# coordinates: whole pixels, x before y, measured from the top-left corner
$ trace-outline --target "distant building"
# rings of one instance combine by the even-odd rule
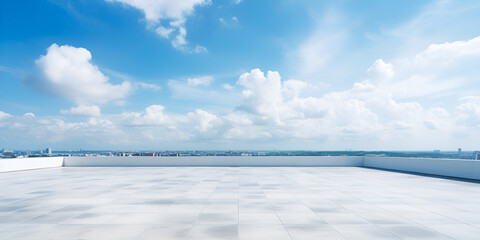
[[[45,151],[46,154],[51,155],[52,155],[52,149],[50,148],[46,148]]]
[[[480,151],[474,151],[473,154],[473,159],[476,160],[480,160]]]
[[[461,154],[462,150],[462,148],[458,148],[458,154]]]
[[[154,152],[146,152],[141,154],[143,155],[141,156],[156,156],[156,153]]]
[[[2,153],[13,153],[13,150],[8,150],[4,149],[3,148]]]

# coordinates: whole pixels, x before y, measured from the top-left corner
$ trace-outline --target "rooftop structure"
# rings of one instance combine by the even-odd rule
[[[478,239],[480,232],[479,181],[384,170],[345,165],[376,164],[376,160],[386,164],[393,159],[329,158],[317,159],[317,164],[326,166],[336,161],[344,167],[311,167],[313,158],[298,158],[296,167],[273,167],[275,163],[282,164],[285,159],[264,157],[262,167],[249,166],[217,167],[213,166],[191,167],[186,161],[199,161],[192,158],[177,158],[178,163],[186,166],[168,167],[115,167],[109,163],[112,167],[80,167],[81,163],[92,166],[92,162],[106,165],[110,159],[130,159],[140,164],[152,166],[151,157],[125,158],[62,158],[61,165],[68,166],[26,171],[0,172],[0,239]],[[244,157],[243,161],[249,165],[259,158]],[[59,158],[46,158],[50,164],[59,162]],[[218,165],[211,157],[204,165]],[[243,158],[220,160],[230,164]],[[456,165],[463,160],[454,160]]]

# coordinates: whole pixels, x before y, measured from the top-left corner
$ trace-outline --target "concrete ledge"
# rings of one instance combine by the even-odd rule
[[[347,156],[303,156],[299,157],[295,156],[214,156],[210,157],[65,157],[64,166],[69,167],[81,167],[104,166],[122,166],[126,167],[139,166],[215,166],[245,167],[250,166],[254,167],[267,166],[275,167],[290,166],[311,166],[326,167],[330,166],[343,167],[363,166],[363,157]]]
[[[444,176],[464,178],[480,180],[480,161],[471,160],[449,159],[421,158],[407,158],[385,157],[364,157],[364,166],[368,167],[384,169],[405,171],[438,175]]]
[[[0,159],[0,172],[6,172],[37,169],[45,168],[58,167],[62,167],[63,163],[64,157],[40,157],[38,158],[22,158],[4,159]]]

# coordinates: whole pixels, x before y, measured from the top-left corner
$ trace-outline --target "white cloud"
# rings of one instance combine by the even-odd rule
[[[148,107],[142,112],[126,112],[122,114],[122,116],[126,123],[130,125],[141,126],[167,125],[173,125],[172,119],[168,115],[164,113],[164,106],[160,105],[152,105]]]
[[[229,90],[233,90],[234,88],[235,87],[227,83],[226,83],[222,85],[225,89]]]
[[[203,77],[193,78],[188,78],[188,84],[192,86],[200,86],[198,85],[205,86],[209,86],[214,80],[215,79],[211,76],[201,76]]]
[[[206,53],[208,52],[207,48],[199,45],[195,45],[197,46],[194,48],[192,52],[195,53]]]
[[[0,111],[0,120],[7,119],[11,117],[13,116],[7,113],[2,111]]]
[[[166,28],[162,26],[160,26],[155,29],[156,33],[162,37],[163,38],[168,39],[170,35],[174,30],[173,28]]]
[[[480,96],[468,96],[460,98],[461,103],[456,109],[459,115],[459,122],[468,126],[475,127],[480,127]]]
[[[170,130],[179,132],[181,131],[190,132],[195,129],[205,133],[214,126],[215,122],[219,121],[218,117],[204,110],[198,109],[193,112],[190,112],[185,115],[171,114],[166,114],[164,106],[160,105],[151,105],[142,112],[126,112],[122,113],[123,123],[130,126],[143,127],[163,127]]]
[[[228,18],[226,19],[222,17],[223,18],[219,18],[219,21],[223,26],[228,27],[239,27],[240,25],[239,26],[239,21],[237,17],[236,16],[232,16],[234,17]]]
[[[34,86],[52,94],[72,101],[78,104],[103,104],[111,101],[124,99],[130,93],[132,89],[130,82],[126,81],[119,85],[114,85],[108,82],[109,78],[99,71],[98,67],[91,63],[92,54],[85,48],[78,48],[66,45],[60,46],[53,44],[47,50],[47,54],[40,57],[35,62],[39,70],[39,77],[32,82]]]
[[[224,19],[225,18],[219,18],[219,22],[223,24],[224,25],[226,25],[226,23]]]
[[[446,124],[443,120],[445,110],[440,108],[432,109],[425,109],[417,102],[398,102],[383,84],[394,76],[393,66],[378,59],[369,69],[369,74],[372,79],[356,82],[351,89],[344,91],[334,91],[327,93],[320,97],[307,96],[302,98],[301,91],[309,86],[303,81],[293,80],[281,81],[280,75],[276,72],[268,72],[266,76],[259,69],[255,69],[248,73],[242,74],[237,83],[246,88],[243,92],[244,100],[237,110],[244,111],[243,115],[234,114],[228,117],[228,122],[232,124],[232,128],[226,132],[227,136],[237,136],[239,129],[246,132],[252,132],[246,128],[266,133],[273,139],[279,139],[293,137],[301,139],[323,138],[327,136],[338,140],[370,138],[393,137],[401,131],[405,134],[412,134],[437,128]],[[237,116],[242,120],[237,125],[234,120]]]
[[[375,82],[387,82],[391,80],[394,76],[394,73],[393,66],[394,65],[385,63],[382,59],[379,59],[375,61],[375,62],[372,66],[368,68],[367,72],[371,80]]]
[[[83,105],[82,105],[75,107],[71,107],[70,109],[66,110],[61,110],[61,113],[66,115],[79,116],[86,116],[97,117],[101,115],[101,111],[99,107],[94,105],[89,106]]]
[[[184,141],[198,139],[207,137],[209,138],[213,138],[217,136],[217,131],[215,127],[219,126],[222,122],[217,116],[206,111],[199,109],[184,115],[171,113],[166,113],[164,107],[160,105],[151,105],[142,112],[123,112],[121,118],[122,118],[121,125],[133,128],[134,132],[140,133],[140,135],[153,141],[161,140],[178,141]],[[136,135],[134,138],[138,138]]]
[[[44,117],[41,116],[37,117],[13,116],[6,120],[4,127],[0,127],[0,135],[8,138],[10,143],[26,148],[35,149],[46,144],[66,149],[72,146],[84,148],[83,147],[87,146],[91,149],[96,149],[107,146],[106,144],[116,145],[121,143],[125,145],[126,136],[114,123],[107,119],[90,118],[84,122],[66,122],[58,118]]]
[[[478,16],[478,11],[480,4],[478,1],[463,1],[441,0],[435,0],[428,3],[422,8],[418,15],[392,29],[382,29],[380,44],[388,43],[390,47],[393,46],[400,55],[405,54],[412,54],[429,45],[433,42],[441,42],[461,38],[469,37],[472,32],[471,29]]]
[[[266,78],[263,73],[258,69],[254,69],[249,73],[245,73],[241,75],[237,83],[247,89],[243,91],[244,101],[240,108],[242,110],[274,119],[274,121],[279,122],[280,118],[283,113],[283,104],[282,87],[279,73],[277,72],[268,71]]]
[[[185,23],[187,18],[194,13],[195,7],[210,4],[211,0],[184,0],[180,1],[160,0],[105,0],[109,2],[119,2],[123,4],[140,10],[144,15],[147,22],[147,27],[154,30],[161,38],[171,39],[172,46],[177,49],[190,52],[206,52],[206,47],[198,46],[191,50],[187,47],[188,42],[186,40],[187,30],[186,32]],[[171,37],[172,33],[176,36]]]
[[[479,60],[480,54],[480,37],[477,37],[466,41],[447,42],[439,44],[431,44],[425,49],[416,54],[411,57],[407,57],[394,59],[391,63],[385,63],[382,59],[378,59],[367,71],[368,75],[367,81],[357,83],[357,87],[368,87],[374,85],[391,94],[395,98],[414,98],[437,95],[442,96],[456,94],[461,87],[473,83],[477,67],[474,63]]]
[[[129,6],[134,7],[140,10],[144,13],[146,20],[153,22],[157,22],[166,19],[172,19],[176,21],[182,20],[193,13],[195,6],[199,5],[208,4],[211,2],[207,0],[186,0],[180,1],[158,0],[105,0],[111,2],[120,2]]]
[[[292,80],[288,80],[283,83],[283,89],[282,89],[284,97],[287,99],[294,99],[299,97],[301,91],[307,87],[309,85],[308,84],[302,81],[296,80],[290,79]]]
[[[422,65],[431,64],[433,60],[436,63],[440,63],[441,65],[445,65],[449,63],[458,63],[458,59],[467,57],[472,56],[480,56],[480,36],[467,41],[456,41],[452,43],[448,42],[440,44],[433,44],[429,45],[427,49],[416,55],[415,58],[414,63],[418,65]]]
[[[35,114],[34,114],[30,112],[29,113],[25,113],[24,116],[26,118],[35,118]]]
[[[135,85],[141,88],[146,89],[150,89],[156,91],[158,91],[162,89],[162,87],[157,85],[143,82],[134,82],[134,86]]]
[[[205,132],[209,130],[214,127],[215,121],[217,121],[218,117],[203,110],[199,109],[195,110],[195,112],[191,112],[186,115],[197,124],[196,129],[200,130],[201,132]]]

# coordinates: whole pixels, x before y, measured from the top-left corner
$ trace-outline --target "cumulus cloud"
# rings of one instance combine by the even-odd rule
[[[210,0],[185,0],[181,1],[159,0],[105,0],[108,2],[119,2],[123,4],[140,10],[144,15],[148,28],[156,32],[160,37],[171,40],[171,43],[174,48],[184,51],[195,52],[206,52],[206,48],[198,45],[193,48],[188,48],[186,39],[187,31],[185,25],[187,18],[194,13],[195,7],[210,4]]]
[[[214,80],[215,79],[211,76],[201,76],[203,77],[193,78],[188,78],[188,84],[192,86],[200,86],[198,85],[205,86],[209,86]]]
[[[150,105],[142,112],[126,112],[122,113],[123,122],[128,125],[145,127],[158,126],[162,126],[172,130],[179,131],[188,130],[192,127],[200,131],[204,132],[212,128],[214,124],[219,118],[212,114],[200,109],[195,110],[194,112],[190,112],[185,115],[173,114],[167,114],[165,111],[165,107],[161,105]]]
[[[148,107],[142,112],[126,112],[122,114],[124,119],[128,124],[138,126],[145,126],[164,125],[173,124],[172,120],[168,115],[164,113],[164,106],[160,105],[152,105]]]
[[[205,137],[213,138],[217,136],[217,131],[215,128],[221,124],[222,120],[215,115],[200,109],[184,114],[166,113],[163,105],[151,105],[141,112],[126,112],[122,113],[122,117],[121,124],[138,130],[137,131],[142,136],[153,141],[168,139],[172,141],[183,141],[199,139]]]
[[[463,41],[447,42],[439,44],[433,44],[429,45],[427,49],[416,55],[413,62],[417,65],[431,65],[432,63],[437,64],[444,66],[451,63],[458,63],[459,58],[464,58],[472,56],[480,56],[480,36],[476,37],[467,41]]]
[[[282,103],[283,99],[282,92],[282,88],[280,79],[280,75],[276,72],[268,71],[267,76],[258,69],[254,69],[249,72],[241,75],[237,83],[237,84],[246,88],[243,92],[244,100],[243,104],[239,108],[252,113],[274,118],[278,122],[281,113],[282,115]]]
[[[385,82],[389,81],[393,78],[394,74],[393,66],[394,65],[385,63],[382,59],[379,59],[375,61],[375,62],[372,66],[368,68],[367,72],[371,80],[377,82]]]
[[[126,81],[121,84],[117,85],[109,83],[109,78],[100,71],[97,66],[91,63],[92,55],[86,48],[78,48],[66,45],[60,46],[53,44],[47,50],[47,54],[42,56],[35,61],[39,71],[39,76],[30,82],[35,87],[59,97],[70,100],[78,104],[104,104],[108,102],[123,99],[131,92],[132,88],[130,82]]]
[[[466,97],[459,98],[461,103],[456,109],[459,114],[459,122],[468,126],[475,127],[479,127],[480,125],[480,96],[466,96]]]
[[[199,109],[198,109],[194,111],[196,112],[191,112],[187,114],[188,117],[195,122],[196,128],[202,132],[205,132],[209,130],[214,127],[215,121],[217,121],[218,117],[203,110]]]
[[[101,115],[101,111],[99,107],[94,105],[89,106],[83,105],[82,105],[75,107],[71,107],[70,109],[66,110],[61,110],[61,113],[66,115],[79,116],[84,116],[97,117]]]
[[[226,136],[238,136],[239,129],[249,132],[247,128],[266,133],[262,135],[274,138],[320,138],[327,137],[332,138],[357,139],[368,136],[373,137],[390,136],[387,131],[394,135],[396,130],[401,130],[405,133],[413,134],[416,132],[439,128],[444,123],[443,118],[444,109],[425,109],[417,102],[400,102],[394,99],[391,93],[382,84],[392,78],[394,74],[392,66],[378,59],[369,69],[369,79],[354,83],[351,89],[343,91],[333,91],[317,97],[301,95],[302,91],[309,86],[306,82],[295,80],[282,81],[279,72],[269,72],[265,75],[259,68],[241,75],[237,84],[245,88],[243,92],[244,100],[237,110],[245,113],[229,115],[225,120],[233,126],[227,131]]]
[[[7,119],[11,117],[13,116],[7,113],[2,111],[0,111],[0,120]]]
[[[448,42],[437,44],[431,44],[425,49],[410,57],[393,59],[391,63],[387,63],[383,60],[379,59],[367,70],[368,76],[368,80],[357,84],[357,87],[367,87],[373,84],[387,92],[393,95],[394,98],[413,98],[438,95],[442,96],[456,94],[459,88],[468,84],[472,85],[475,78],[471,73],[475,73],[478,67],[475,63],[480,56],[480,36],[472,39],[464,41]]]

